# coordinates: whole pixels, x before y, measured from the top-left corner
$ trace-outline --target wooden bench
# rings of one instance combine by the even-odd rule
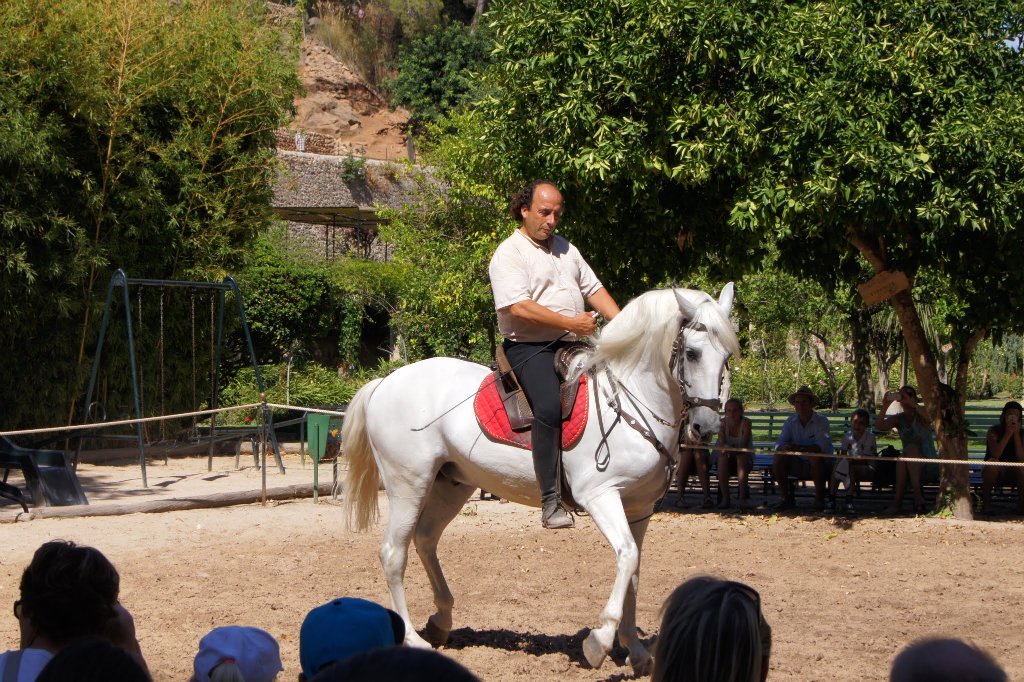
[[[773,458],[775,444],[785,422],[795,412],[789,411],[746,411],[745,416],[751,418],[755,452],[751,475],[751,484],[756,480],[761,483],[766,501],[774,487]],[[980,493],[983,467],[980,463],[985,457],[987,430],[999,422],[1001,407],[968,407],[965,411],[968,432],[968,460],[970,485]],[[834,448],[838,450],[842,436],[848,429],[851,409],[841,413],[819,412],[829,419]],[[879,449],[890,443],[880,441],[884,434],[875,433],[880,440]],[[890,444],[899,449],[899,444],[896,440]]]
[[[774,446],[785,422],[795,412],[789,411],[750,410],[744,413],[752,422],[753,443],[755,450],[749,482],[752,488],[760,487],[766,502],[775,488],[773,466]],[[974,407],[968,406],[964,413],[968,432],[968,450],[969,484],[979,495],[982,484],[982,470],[988,429],[999,422],[1001,407]],[[849,429],[849,420],[854,408],[837,413],[818,411],[829,419],[834,448],[838,450],[843,434]],[[901,449],[898,439],[876,432],[879,442],[879,451],[888,445]],[[871,485],[872,493],[880,492],[893,484],[889,481],[880,484],[866,479]],[[717,472],[713,468],[711,473],[713,489],[717,486]],[[806,481],[799,480],[804,486]],[[696,476],[695,470],[690,476]]]
[[[754,456],[751,474],[751,482],[756,479],[761,483],[765,501],[775,486],[773,467],[774,449],[778,438],[786,421],[796,412],[792,411],[747,411],[743,414],[752,421],[753,444],[756,452]],[[852,409],[845,412],[836,413],[828,412],[818,412],[828,419],[834,448],[838,449],[843,435],[849,427],[849,417]],[[805,481],[792,477],[802,483]]]

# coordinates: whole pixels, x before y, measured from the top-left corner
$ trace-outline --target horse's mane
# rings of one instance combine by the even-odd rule
[[[647,292],[628,303],[594,338],[595,348],[583,370],[607,364],[615,372],[622,376],[629,374],[642,362],[652,363],[667,375],[672,346],[680,328],[680,316],[685,314],[687,327],[707,329],[711,343],[718,349],[737,356],[740,351],[739,343],[732,325],[715,299],[702,291],[685,289],[662,289]]]

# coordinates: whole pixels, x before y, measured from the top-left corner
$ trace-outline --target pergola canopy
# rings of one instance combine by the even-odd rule
[[[375,227],[384,222],[373,208],[354,206],[293,207],[274,206],[274,211],[279,218],[285,221],[339,227],[364,228]]]

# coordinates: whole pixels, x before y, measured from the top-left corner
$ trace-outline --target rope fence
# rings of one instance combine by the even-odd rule
[[[243,405],[182,413],[130,419],[96,422],[77,425],[68,425],[56,427],[48,427],[7,431],[0,431],[0,436],[10,436],[51,433],[58,432],[70,432],[111,427],[115,426],[130,425],[197,416],[206,416],[220,413],[244,410],[262,406],[265,403],[252,403]]]
[[[224,413],[247,410],[262,407],[303,411],[302,412],[344,417],[344,411],[281,404],[265,402],[255,402],[236,406],[138,418],[95,422],[83,424],[4,431],[0,431],[0,435],[4,437],[62,432],[71,432],[162,421],[214,415]]]
[[[307,413],[320,414],[343,417],[346,413],[344,411],[332,410],[317,408],[305,407],[293,405],[286,405],[274,403],[266,403],[266,406],[270,408],[294,410],[302,411]]]
[[[260,408],[294,410],[309,414],[320,414],[341,417],[346,416],[344,411],[267,402],[263,401],[228,407],[138,418],[41,428],[0,431],[2,437],[63,432],[71,432],[195,417],[209,416],[217,414]],[[842,454],[798,451],[778,452],[769,447],[755,448],[723,448],[716,445],[682,443],[680,448],[714,451],[727,450],[731,453],[762,454],[824,458],[840,460],[903,462],[914,463],[1004,467],[1017,468],[1024,467],[1024,462],[970,459],[966,460],[960,459],[909,457],[884,457],[880,455],[846,455]]]
[[[261,451],[259,461],[261,472],[261,501],[265,505],[267,501],[266,467],[267,463],[268,435],[272,438],[277,448],[276,437],[272,432],[272,419],[269,424],[267,417],[271,408],[301,411],[305,414],[313,413],[341,417],[345,415],[345,411],[271,403],[261,394],[261,401],[233,406],[162,415],[86,423],[82,424],[0,431],[0,437],[36,435],[59,433],[71,435],[77,432],[87,431],[89,436],[93,436],[102,429],[159,422],[202,417],[212,417],[218,414],[249,410],[259,407],[259,413],[263,417],[258,424],[247,425],[254,437],[258,436],[260,440],[253,445]],[[145,461],[140,451],[140,462],[143,485],[148,487]],[[221,426],[227,430],[236,430],[239,426]],[[219,438],[212,434],[207,440],[212,443]],[[304,419],[290,420],[279,425],[291,424]],[[280,467],[279,450],[274,450]],[[229,435],[238,431],[229,431]]]
[[[718,451],[727,451],[731,453],[766,454],[789,456],[814,457],[820,458],[853,460],[873,462],[897,462],[981,466],[1024,467],[1024,462],[970,459],[925,458],[919,457],[887,457],[879,455],[849,455],[834,453],[808,452],[802,451],[777,451],[770,447],[756,448],[721,447],[716,445],[691,444],[685,443],[680,445],[680,449],[688,449]]]

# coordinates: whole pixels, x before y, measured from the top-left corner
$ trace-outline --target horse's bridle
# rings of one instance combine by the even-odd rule
[[[688,412],[691,407],[708,407],[716,412],[720,411],[722,403],[720,398],[722,378],[720,378],[719,389],[719,396],[712,399],[692,396],[688,395],[689,382],[685,381],[685,376],[678,374],[678,369],[680,361],[680,348],[684,333],[688,329],[709,333],[704,323],[697,323],[691,326],[685,319],[674,341],[672,347],[669,366],[672,373],[677,379],[680,393],[683,403],[679,417],[675,423],[682,425],[688,421]]]
[[[677,380],[683,404],[679,414],[673,423],[661,418],[648,407],[619,380],[613,375],[608,367],[604,368],[613,383],[625,393],[634,407],[643,407],[657,423],[673,428],[674,433],[678,434],[681,428],[688,424],[690,407],[704,407],[712,409],[717,413],[722,405],[719,396],[712,399],[692,396],[688,394],[689,383],[684,376],[679,375],[681,343],[686,329],[708,332],[707,328],[701,323],[690,325],[688,320],[684,320],[673,343],[669,363],[670,370]],[[596,411],[603,439],[594,453],[599,466],[603,465],[599,454],[602,444],[607,449],[607,436],[620,418],[654,446],[657,451],[671,461],[672,457],[668,449],[654,434],[645,418],[636,418],[624,409],[619,399],[618,391],[615,391],[607,403],[616,412],[616,419],[606,433],[601,416],[601,409]],[[594,374],[595,394],[597,396],[597,378]],[[722,391],[720,378],[719,393]]]

